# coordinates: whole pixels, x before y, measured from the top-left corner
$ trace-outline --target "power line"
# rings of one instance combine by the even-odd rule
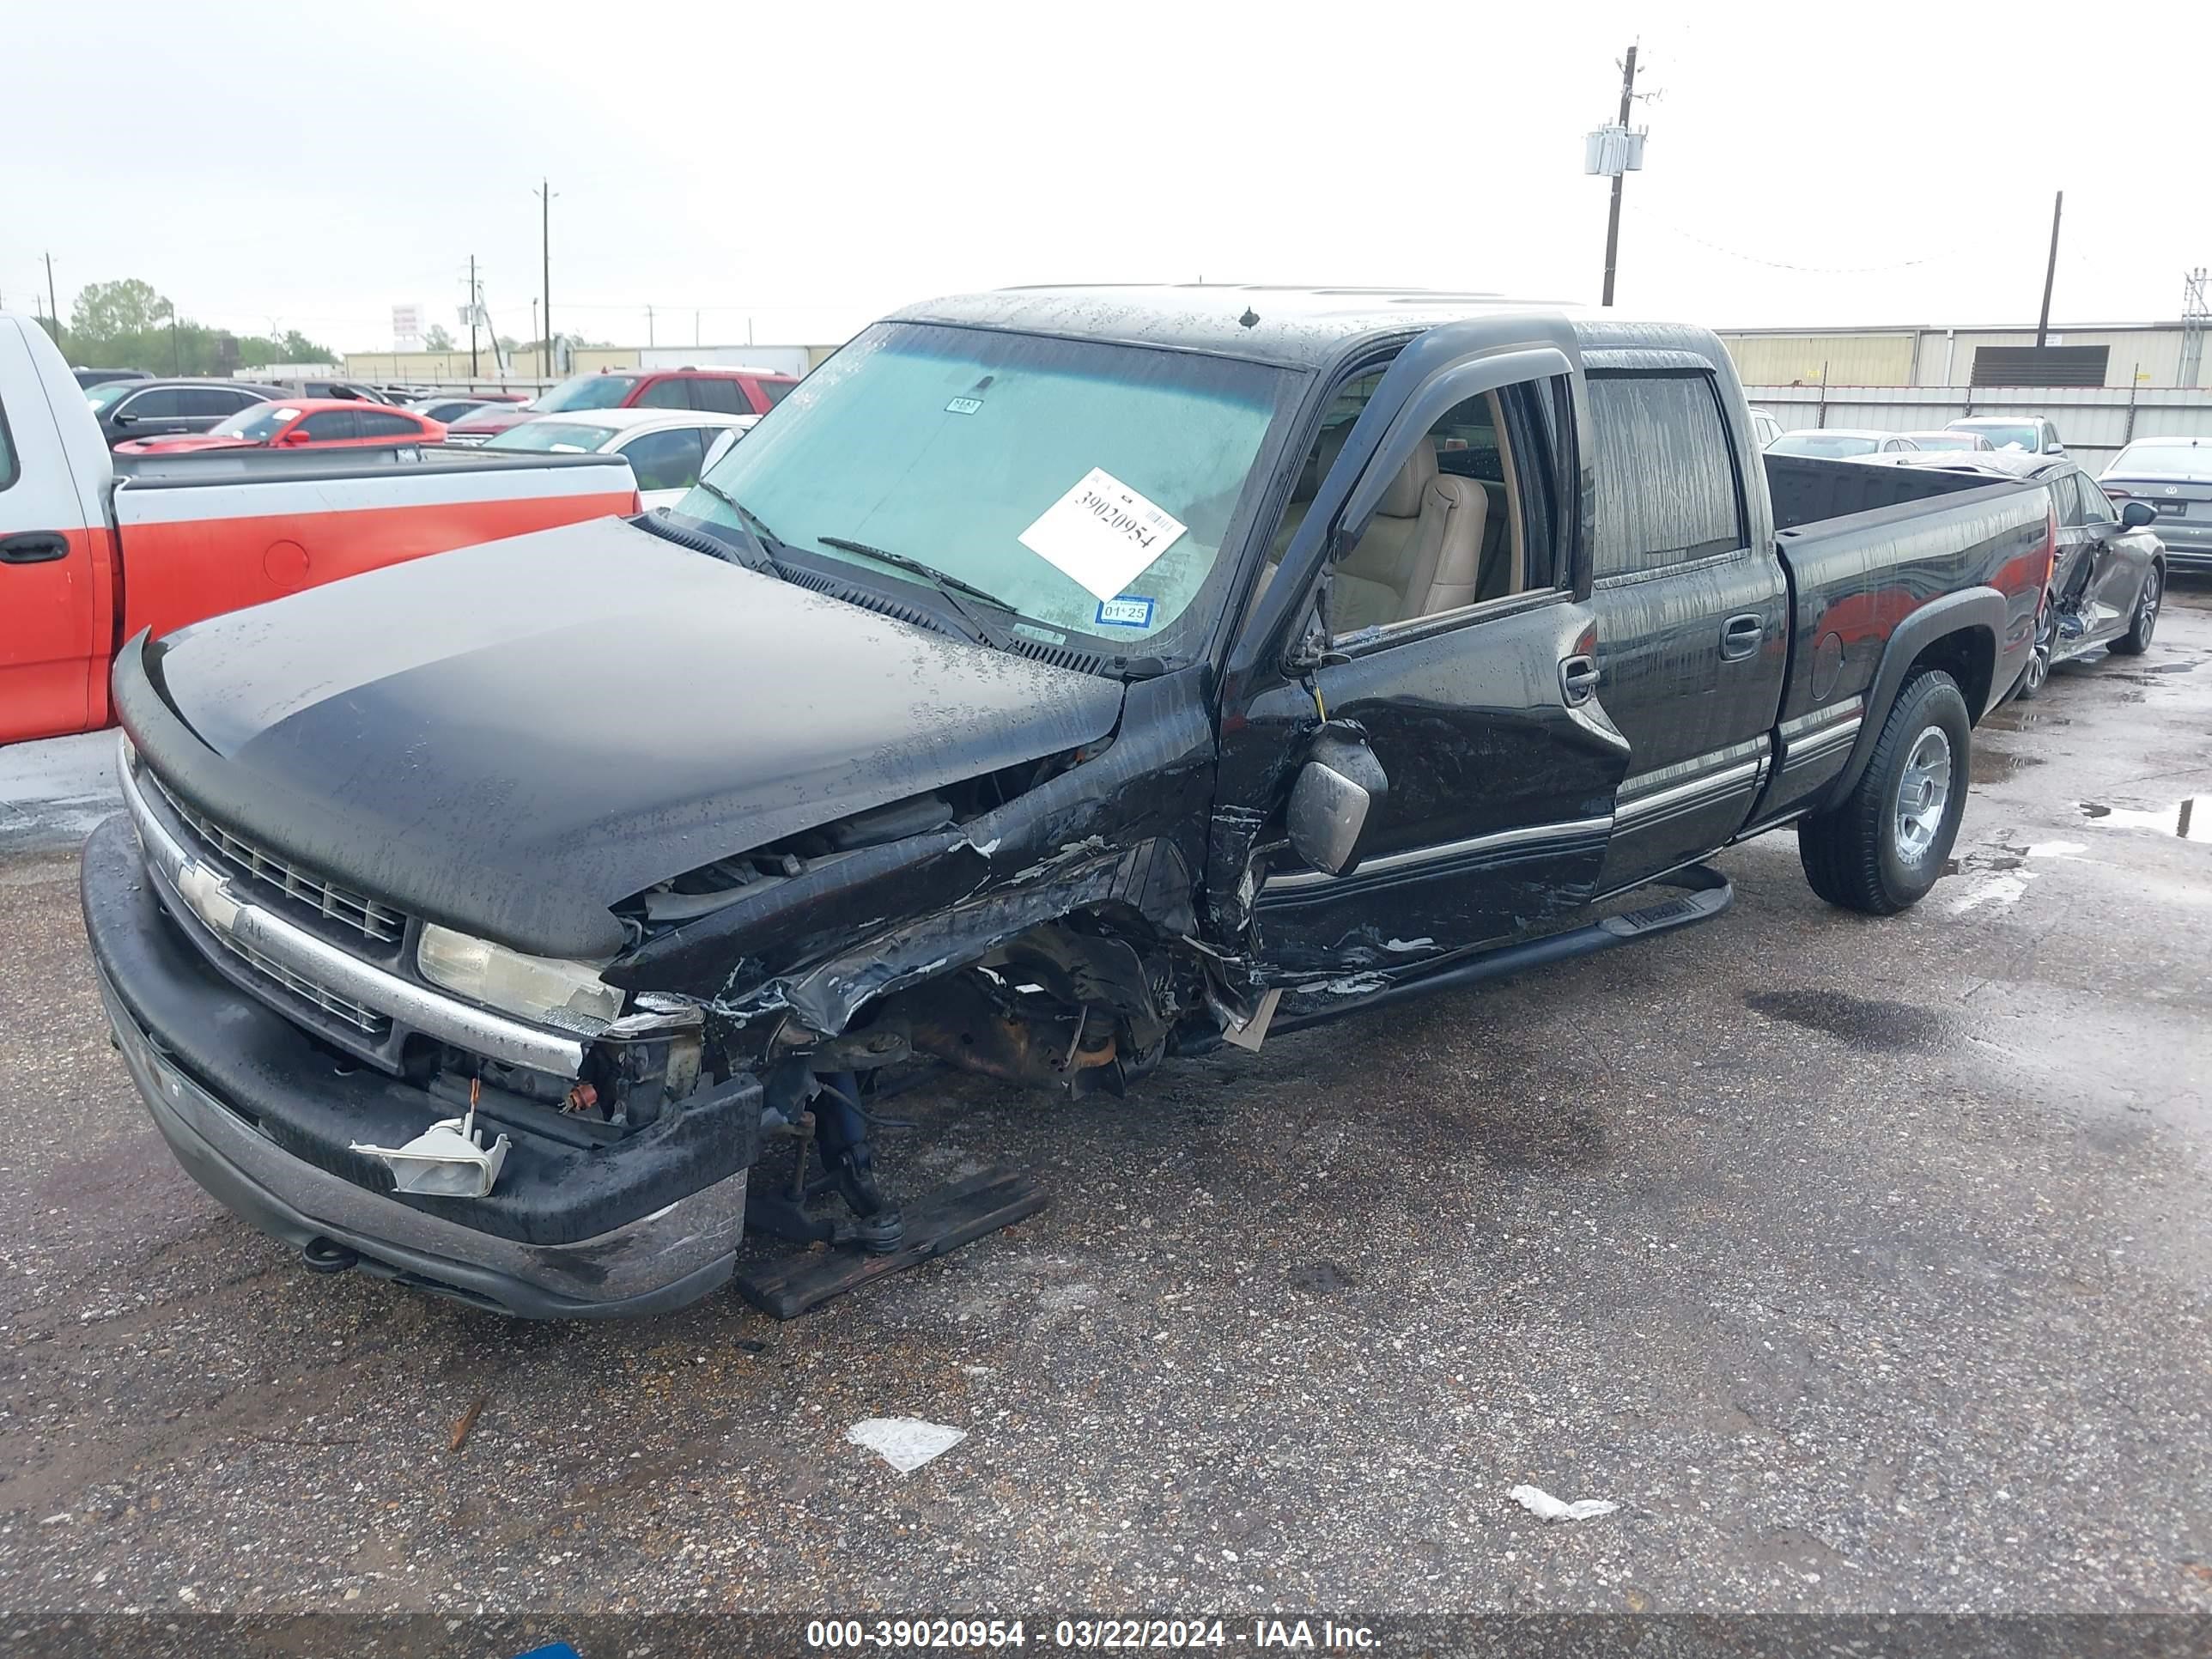
[[[1953,258],[1967,251],[1966,246],[1891,264],[1842,267],[1811,265],[1771,258],[1726,246],[1654,217],[1638,208],[1637,216],[1660,228],[1717,252],[1753,264],[1808,274],[1866,274],[1901,270]]]

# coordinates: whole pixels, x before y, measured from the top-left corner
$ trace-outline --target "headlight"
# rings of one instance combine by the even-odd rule
[[[435,925],[425,926],[418,947],[417,963],[425,979],[485,1005],[556,1027],[595,1033],[620,1015],[623,993],[600,981],[594,967],[580,962],[532,956]]]

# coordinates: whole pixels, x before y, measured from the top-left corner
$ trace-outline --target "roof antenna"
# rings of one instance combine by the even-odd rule
[[[1251,309],[1249,307],[1237,320],[1240,325],[1249,330],[1255,326],[1260,319],[1256,313]]]

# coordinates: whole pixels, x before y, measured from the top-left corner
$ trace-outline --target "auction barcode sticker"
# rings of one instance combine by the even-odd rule
[[[1156,562],[1187,530],[1184,524],[1102,469],[1094,468],[1019,534],[1018,540],[1104,602],[1118,599],[1132,580]]]

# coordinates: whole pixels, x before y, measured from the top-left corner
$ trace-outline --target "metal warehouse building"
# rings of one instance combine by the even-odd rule
[[[2212,437],[2212,398],[2201,321],[2053,326],[2039,349],[2033,326],[1905,327],[1721,330],[1752,402],[1771,410],[1785,428],[1853,427],[1896,430],[1929,429],[1968,415],[2039,414],[2053,419],[2070,452],[2094,471],[2136,438],[2172,435]]]

